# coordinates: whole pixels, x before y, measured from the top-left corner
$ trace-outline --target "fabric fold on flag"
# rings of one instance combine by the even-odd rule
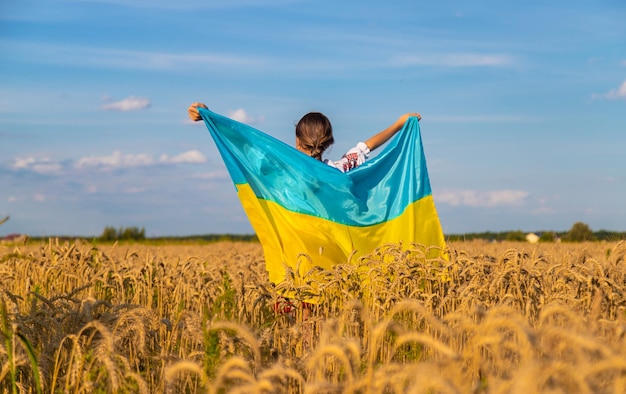
[[[316,265],[329,270],[333,265],[347,263],[354,250],[359,255],[364,255],[385,244],[402,242],[406,246],[417,244],[437,247],[430,249],[430,257],[444,257],[445,242],[434,202],[417,118],[410,118],[404,126],[379,154],[353,170],[343,173],[254,128],[203,108],[198,108],[234,182],[238,196],[256,234],[262,245],[270,280],[277,284],[284,280],[287,266],[304,274]],[[305,253],[309,259],[299,258]]]

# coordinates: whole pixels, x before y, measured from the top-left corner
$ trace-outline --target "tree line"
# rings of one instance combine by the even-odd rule
[[[203,235],[177,236],[150,237],[149,240],[162,242],[173,241],[204,241],[208,242],[229,241],[258,242],[258,237],[253,234],[207,234]],[[118,228],[106,226],[101,234],[97,239],[100,241],[142,241],[147,239],[145,233],[145,228],[131,227],[122,227]]]
[[[569,231],[540,231],[534,232],[539,238],[539,242],[574,242],[597,241],[613,241],[626,240],[626,232],[621,232],[602,230],[594,232],[587,223],[575,222]],[[446,234],[446,239],[450,241],[458,241],[480,239],[492,241],[513,241],[526,242],[528,233],[520,230],[513,231],[468,233],[464,234]],[[150,240],[166,242],[171,241],[206,241],[210,242],[229,241],[258,242],[258,237],[254,234],[206,234],[204,235],[151,237]],[[122,240],[141,241],[146,239],[144,228],[132,227],[122,227],[118,228],[107,226],[97,240],[104,241],[115,241]]]
[[[99,238],[99,240],[103,241],[107,241],[128,240],[140,241],[145,239],[145,228],[131,227],[121,227],[117,229],[114,227],[106,226]]]
[[[626,240],[626,232],[609,231],[605,230],[593,231],[588,224],[581,222],[575,222],[569,231],[539,231],[533,232],[539,236],[539,242],[574,242],[597,241],[613,241]],[[461,234],[452,234],[445,237],[450,241],[456,241],[480,239],[495,241],[527,241],[526,237],[528,233],[519,230],[514,231],[492,232],[484,232]]]

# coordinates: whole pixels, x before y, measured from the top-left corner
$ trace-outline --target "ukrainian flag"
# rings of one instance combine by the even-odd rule
[[[355,249],[358,255],[366,254],[387,243],[420,244],[426,246],[435,246],[433,258],[443,254],[445,242],[433,199],[417,118],[410,118],[379,155],[347,173],[343,173],[254,128],[202,108],[198,108],[220,152],[236,188],[239,199],[262,245],[270,280],[277,284],[285,280],[286,266],[305,274],[315,265],[329,270],[333,265],[347,263],[349,257]],[[298,258],[304,252],[310,259]]]

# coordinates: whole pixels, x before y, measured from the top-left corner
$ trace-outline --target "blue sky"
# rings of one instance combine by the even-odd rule
[[[253,233],[205,125],[186,121],[186,108],[194,101],[204,102],[214,111],[238,119],[293,145],[295,123],[306,112],[323,111],[333,122],[336,143],[326,157],[339,158],[346,149],[392,123],[401,113],[421,112],[421,125],[434,198],[445,233],[517,230],[567,230],[579,220],[596,229],[626,231],[626,5],[623,1],[552,1],[498,2],[243,0],[216,1],[114,0],[4,0],[0,5],[0,217],[12,216],[0,229],[0,233],[26,233],[34,235],[99,235],[106,226],[143,226],[149,236],[218,233]]]

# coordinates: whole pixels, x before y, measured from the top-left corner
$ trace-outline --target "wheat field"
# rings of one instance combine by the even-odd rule
[[[545,244],[462,242],[448,244],[449,260],[427,260],[425,248],[415,245],[385,245],[366,256],[338,263],[332,271],[313,270],[302,277],[292,271],[279,286],[269,284],[259,243],[172,244],[164,245],[66,243],[51,239],[47,242],[0,246],[0,393],[517,393],[626,393],[626,243]]]

